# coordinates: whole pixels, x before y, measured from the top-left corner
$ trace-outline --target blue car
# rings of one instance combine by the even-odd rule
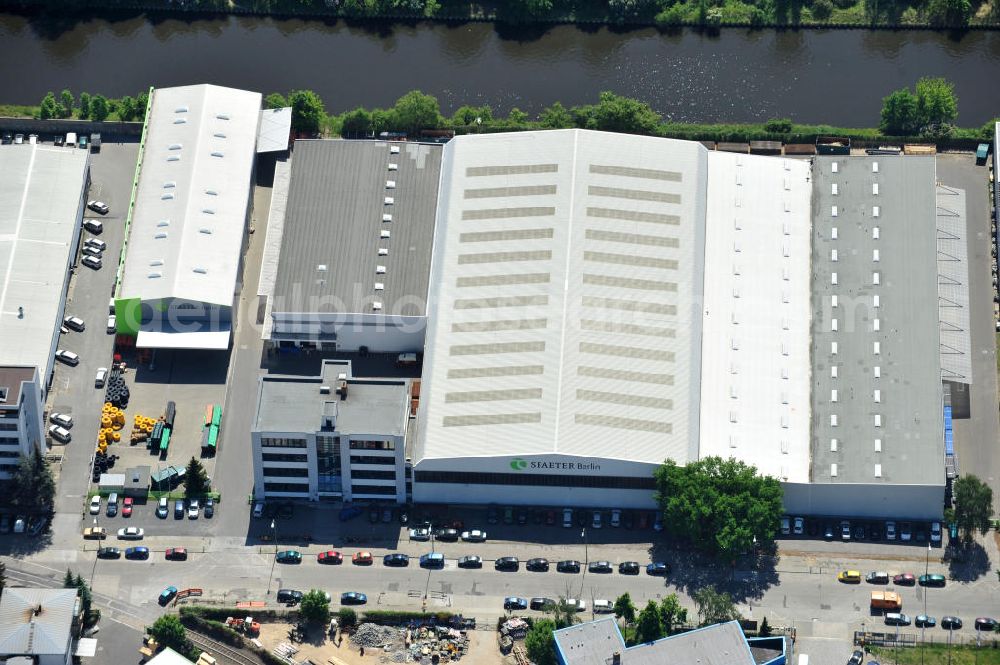
[[[339,520],[342,522],[348,521],[362,514],[363,511],[358,507],[351,505],[346,505],[339,511]]]
[[[367,603],[367,598],[366,594],[359,592],[344,592],[341,596],[341,605],[359,605]]]
[[[669,574],[670,570],[669,564],[665,562],[652,562],[646,566],[646,571],[648,575],[659,576],[665,576]]]
[[[165,606],[178,594],[178,589],[174,586],[167,586],[161,593],[159,597],[159,603],[161,606]]]
[[[125,559],[146,560],[149,556],[149,549],[144,546],[129,547],[125,551]]]

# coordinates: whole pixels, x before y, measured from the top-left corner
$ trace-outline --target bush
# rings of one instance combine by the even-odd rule
[[[765,123],[764,127],[766,131],[776,133],[786,134],[791,132],[793,127],[792,121],[789,119],[770,119]]]
[[[354,627],[357,623],[357,613],[352,608],[344,607],[338,611],[338,620],[341,627]]]
[[[811,10],[813,17],[818,20],[827,20],[832,15],[833,9],[833,3],[829,0],[814,0]]]
[[[423,623],[435,622],[443,624],[447,624],[454,615],[449,612],[429,612],[407,611],[377,610],[365,612],[362,616],[362,621],[383,625],[398,625],[412,622]]]
[[[657,26],[666,27],[678,26],[683,25],[685,18],[685,5],[679,2],[660,12],[655,16],[654,21]]]

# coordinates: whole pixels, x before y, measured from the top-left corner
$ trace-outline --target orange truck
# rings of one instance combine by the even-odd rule
[[[890,611],[900,611],[902,608],[902,602],[899,594],[891,591],[873,591],[871,594],[871,608],[876,609]]]

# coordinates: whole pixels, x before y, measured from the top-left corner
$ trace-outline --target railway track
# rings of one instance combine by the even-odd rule
[[[188,630],[187,633],[189,639],[197,646],[207,651],[221,662],[227,662],[236,665],[262,665],[261,661],[255,656],[248,655],[245,653],[232,647],[205,636],[192,630]]]

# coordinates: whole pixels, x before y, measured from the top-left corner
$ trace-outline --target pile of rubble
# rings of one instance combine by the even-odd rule
[[[444,626],[422,626],[417,628],[408,629],[406,636],[406,662],[415,661],[425,665],[457,661],[467,652],[469,641],[467,631]],[[393,662],[404,662],[397,659],[394,653],[392,657]]]
[[[401,636],[401,631],[396,628],[369,623],[361,623],[350,637],[351,643],[358,647],[362,647],[368,649],[380,649],[398,642]]]
[[[498,637],[498,643],[501,653],[505,655],[509,654],[513,650],[515,640],[522,640],[526,637],[528,630],[528,625],[524,620],[515,617],[506,621],[501,625]]]

